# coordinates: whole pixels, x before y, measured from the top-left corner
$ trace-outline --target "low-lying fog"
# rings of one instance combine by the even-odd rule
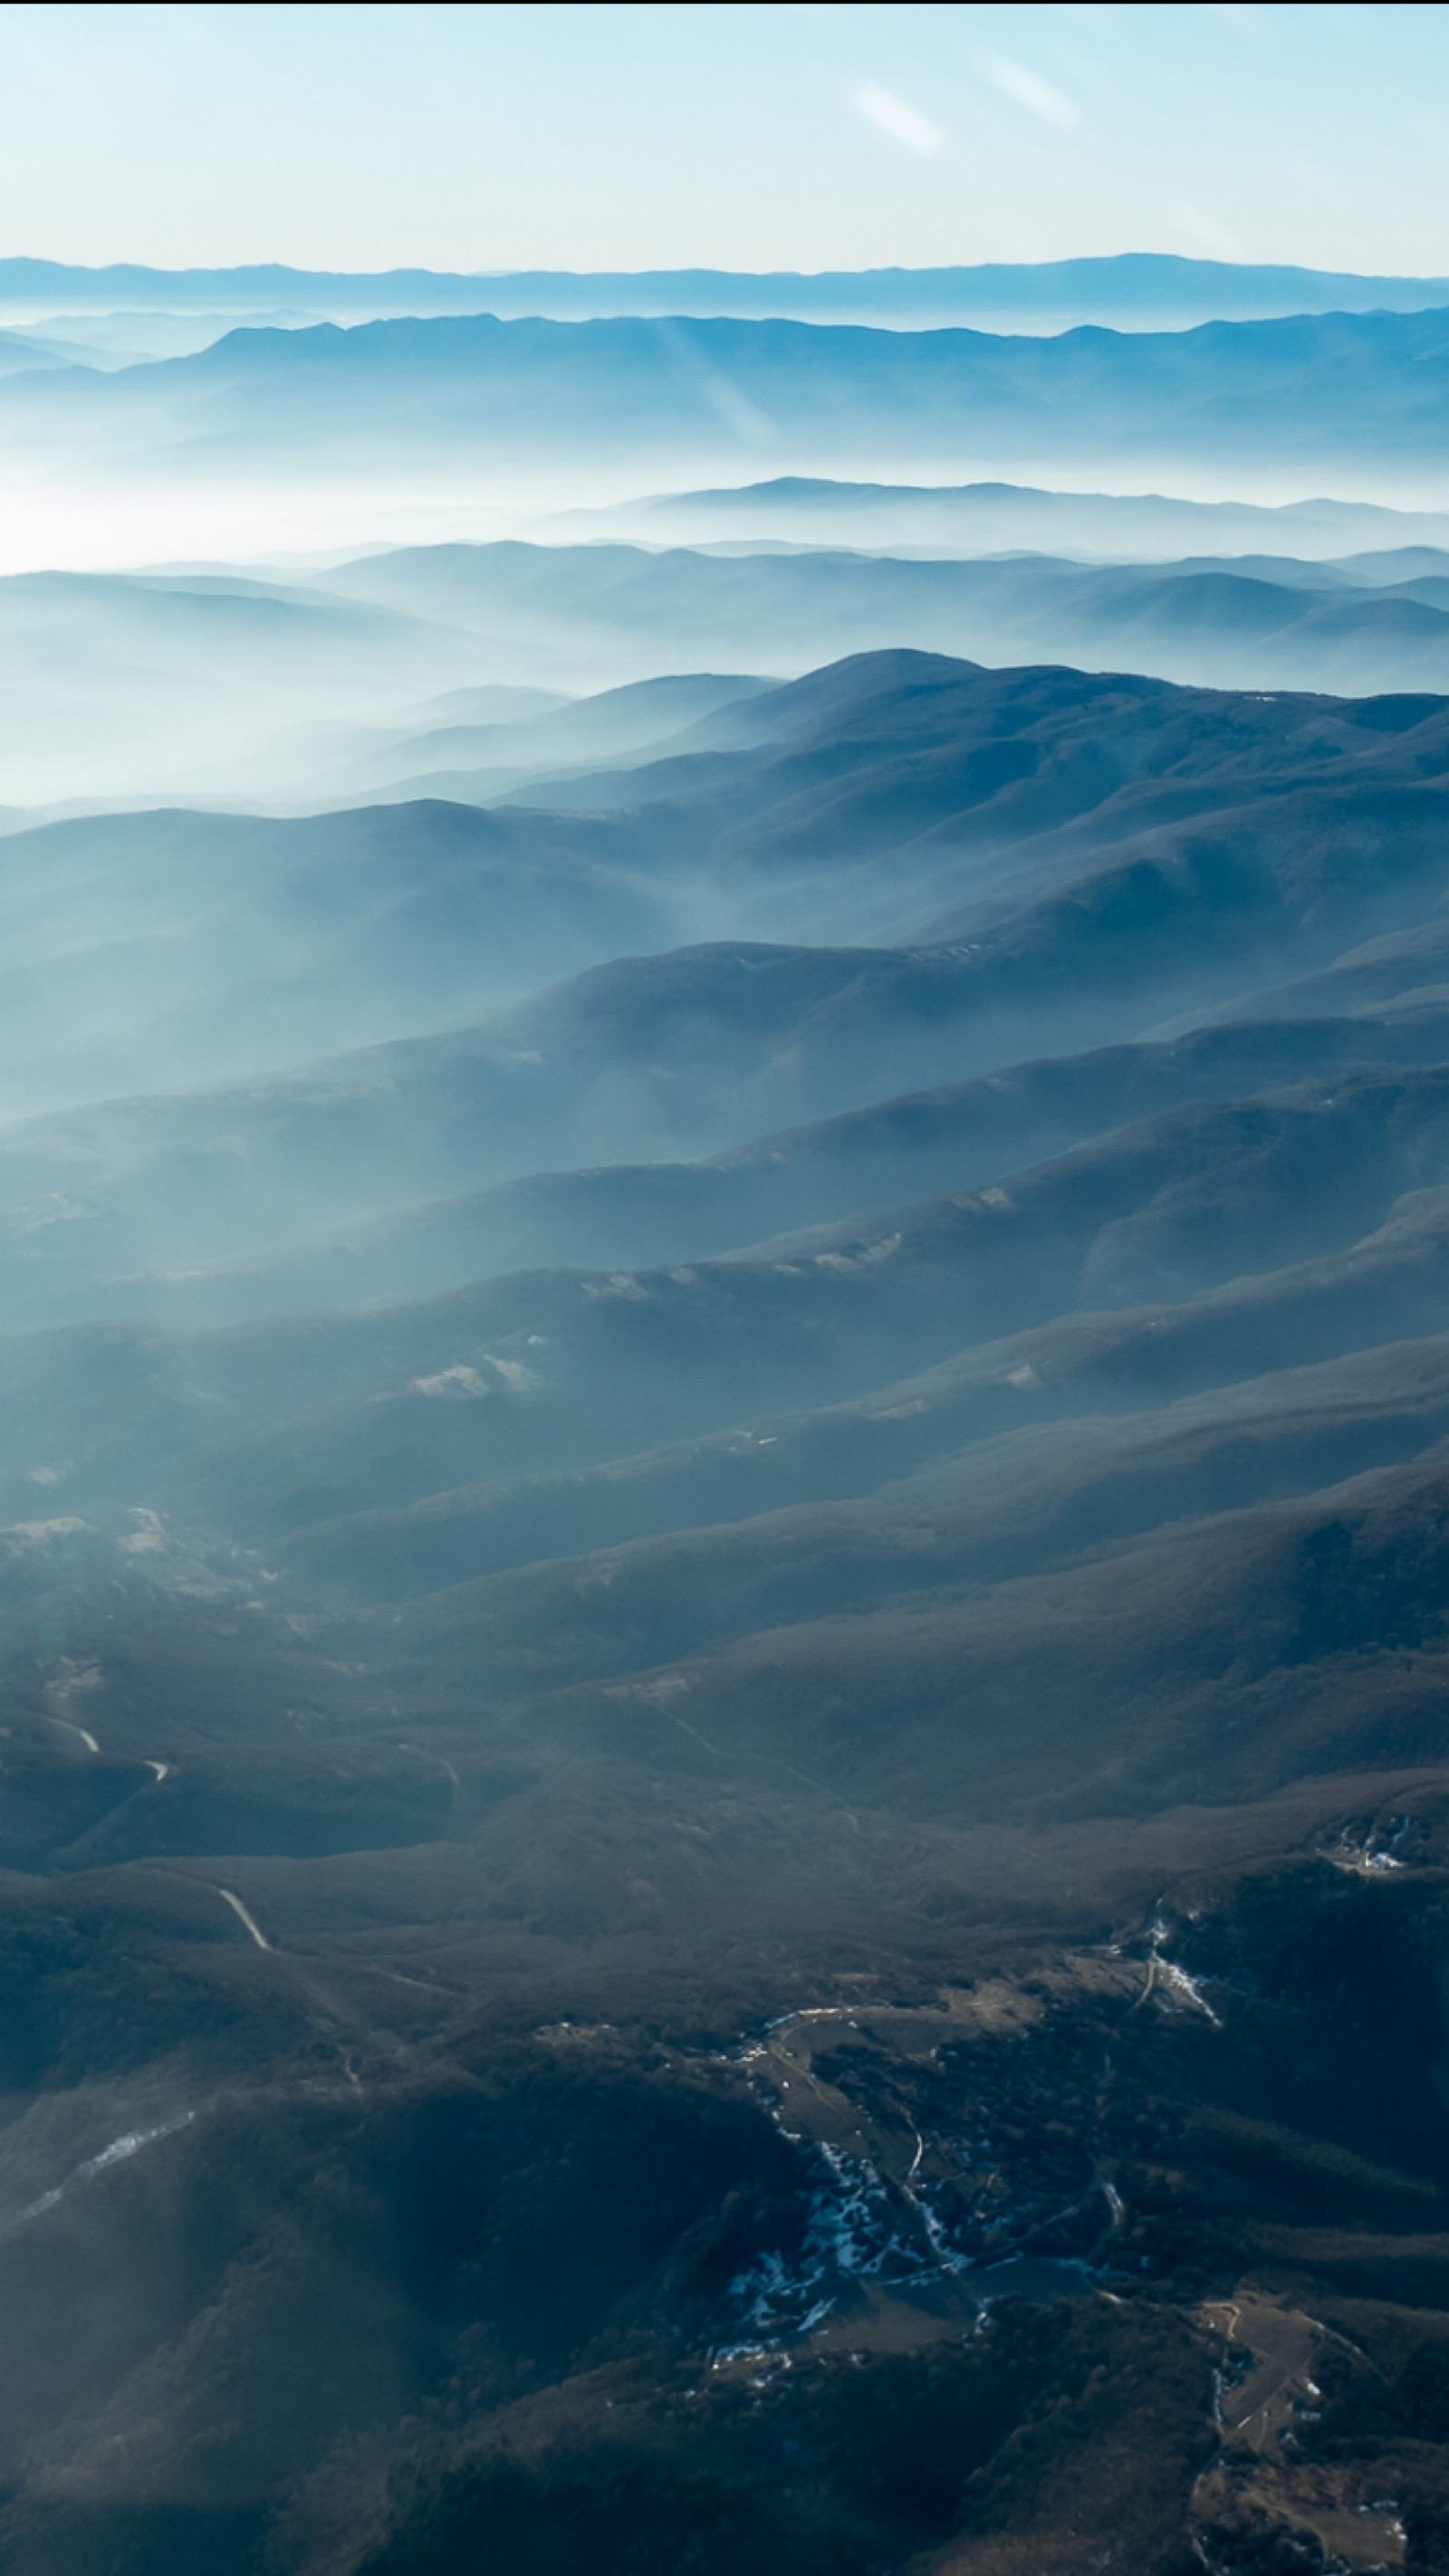
[[[825,493],[767,493],[736,541],[670,542],[687,503],[658,504],[654,539],[597,537],[588,542],[451,544],[366,554],[323,568],[24,574],[0,580],[0,669],[12,718],[0,756],[0,809],[13,830],[32,812],[160,801],[289,810],[440,795],[474,804],[580,800],[570,773],[694,746],[713,679],[787,679],[848,653],[919,648],[992,664],[1061,662],[1226,689],[1288,688],[1357,695],[1449,684],[1449,551],[1347,509],[1314,527],[1319,541],[1372,536],[1370,547],[1309,562],[1286,550],[1299,535],[1295,514],[1259,513],[1254,550],[1117,564],[1044,552],[893,552],[868,494],[836,513],[835,528],[866,518],[857,543],[809,542]],[[1100,548],[1120,507],[1129,549],[1143,541],[1137,504],[1096,502],[1090,518]],[[728,514],[704,496],[697,524],[719,526]],[[1061,496],[1023,495],[1042,517]],[[762,533],[766,525],[792,530],[788,545]]]

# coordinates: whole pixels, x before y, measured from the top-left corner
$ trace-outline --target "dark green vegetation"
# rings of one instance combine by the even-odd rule
[[[297,941],[339,1012],[367,986],[379,1043],[237,1078],[84,1099],[74,1034],[56,1030],[47,1111],[0,1132],[0,2559],[19,2576],[787,2576],[1152,2576],[1449,2565],[1449,977],[1449,700],[1247,697],[897,653],[679,705],[667,757],[628,764],[617,708],[604,765],[486,812],[439,800],[294,823],[103,817],[5,841],[3,899],[37,940],[106,869],[141,972],[111,980],[113,1063],[146,1046],[163,981],[200,1062]],[[411,997],[547,948],[556,920],[599,922],[600,963],[451,1029],[406,1027]],[[621,956],[609,924],[689,902],[706,939]],[[473,562],[384,558],[376,582],[470,582]]]

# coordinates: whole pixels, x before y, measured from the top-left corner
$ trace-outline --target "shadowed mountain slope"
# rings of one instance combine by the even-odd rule
[[[94,1099],[0,1127],[0,2555],[17,2576],[470,2576],[481,2566],[672,2576],[1072,2576],[1089,2561],[1158,2576],[1437,2569],[1449,2544],[1449,2255],[1442,1992],[1449,1949],[1449,1023],[1442,984],[1447,701],[1242,695],[899,653],[753,689],[687,676],[668,709],[435,706],[440,727],[552,728],[569,795],[483,809],[407,803],[291,824],[185,815],[74,823],[0,842],[0,923],[53,994],[68,910],[107,888],[139,963],[97,1047],[145,1046],[174,936],[177,1024],[233,1042],[248,993],[315,990],[318,1018],[512,973],[563,933],[601,940],[599,962],[482,1013],[238,1078]],[[630,763],[658,715],[680,720],[666,759]],[[631,904],[650,916],[630,956],[607,946]]]
[[[88,1224],[77,1209],[63,1228],[13,1224],[1,1272],[10,1322],[59,1320],[65,1307],[184,1323],[224,1323],[293,1309],[356,1306],[522,1268],[646,1266],[697,1259],[804,1223],[829,1222],[897,1195],[979,1187],[1079,1139],[1177,1102],[1214,1100],[1363,1065],[1434,1063],[1443,1054],[1449,1021],[1442,1002],[1331,1022],[1255,1023],[1197,1033],[1168,1045],[1145,1044],[1003,1069],[969,1082],[883,1102],[694,1163],[615,1165],[527,1176],[442,1202],[410,1206],[268,1254],[174,1271],[106,1272],[96,1264],[117,1257],[112,1226]]]
[[[1115,1413],[1178,1407],[1198,1391],[1230,1386],[1242,1369],[1271,1372],[1437,1330],[1446,1311],[1449,1208],[1440,1189],[1400,1201],[1384,1226],[1346,1250],[1210,1290],[1177,1305],[1134,1306],[1074,1315],[979,1345],[918,1375],[841,1404],[765,1415],[697,1440],[588,1468],[501,1479],[431,1496],[421,1503],[318,1524],[288,1542],[282,1557],[307,1575],[365,1587],[370,1597],[425,1591],[499,1566],[724,1520],[749,1519],[795,1504],[864,1494],[1023,1427]],[[1265,1442],[1255,1452],[1252,1471],[1266,1479],[1279,1472],[1279,1459]]]
[[[1190,1298],[1250,1270],[1276,1269],[1345,1248],[1382,1225],[1397,1199],[1449,1184],[1447,1076],[1439,1067],[1363,1071],[1245,1101],[1191,1105],[1127,1126],[981,1191],[934,1198],[701,1263],[612,1273],[529,1271],[416,1304],[175,1337],[131,1327],[92,1328],[4,1345],[11,1509],[40,1481],[74,1511],[120,1504],[197,1509],[231,1531],[276,1532],[356,1506],[412,1502],[448,1486],[589,1463],[707,1432],[795,1403],[834,1404],[1009,1332],[1078,1309]]]
[[[18,1322],[54,1292],[76,1314],[94,1289],[124,1308],[145,1275],[276,1256],[288,1243],[558,1167],[709,1155],[915,1087],[955,1084],[1024,1057],[1102,1049],[1181,1015],[1242,1011],[1245,988],[1299,983],[1368,939],[1398,939],[1409,959],[1445,889],[1442,820],[1449,725],[1442,699],[1247,698],[1053,670],[1000,673],[907,654],[864,657],[723,707],[697,725],[713,746],[632,774],[631,801],[608,813],[417,806],[287,824],[174,816],[73,823],[7,842],[6,901],[36,1000],[69,998],[72,1031],[15,1020],[13,1081],[73,1098],[102,1067],[262,1048],[335,1012],[438,1014],[475,979],[522,976],[532,955],[653,921],[663,954],[614,960],[461,1031],[402,1040],[243,1085],[108,1099],[0,1133],[0,1206]],[[476,1265],[688,1255],[779,1224],[768,1195],[660,1245],[509,1232]],[[126,981],[64,951],[67,903],[103,882],[133,969]],[[656,1176],[568,1185],[572,1195],[684,1207],[716,1184]],[[668,924],[682,913],[774,928],[673,950]],[[1338,1037],[1335,1060],[1375,1046],[1401,1062],[1438,1043],[1408,1023],[1381,1039]],[[1241,1062],[1248,1089],[1308,1068],[1316,1040],[1276,1038],[1278,1074]],[[893,1193],[879,1173],[804,1209],[829,1216]],[[864,915],[911,942],[855,947]],[[494,1215],[458,1216],[457,1258]],[[807,922],[843,944],[784,945]],[[404,1262],[362,1295],[409,1285]],[[173,911],[184,890],[192,918],[180,947]],[[87,1015],[99,974],[110,1028]],[[999,1133],[993,1099],[981,1094],[982,1136]],[[922,939],[919,921],[946,897],[954,904]],[[1375,992],[1328,979],[1358,1009]],[[1111,1097],[1088,1115],[1117,1124]]]

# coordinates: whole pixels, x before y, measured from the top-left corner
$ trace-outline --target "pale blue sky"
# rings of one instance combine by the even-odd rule
[[[0,7],[0,253],[202,266],[268,259],[331,267],[819,267],[1044,258],[1142,248],[1413,274],[1449,272],[1449,8],[1286,6],[712,6]]]

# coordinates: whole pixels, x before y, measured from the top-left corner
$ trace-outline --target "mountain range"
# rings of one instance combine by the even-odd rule
[[[1433,307],[1415,312],[1329,312],[1160,332],[1081,327],[1050,335],[1009,336],[959,328],[902,331],[771,319],[616,316],[581,322],[466,316],[232,330],[197,353],[101,372],[82,366],[43,367],[0,376],[0,458],[51,483],[100,471],[143,489],[162,468],[172,482],[237,492],[323,480],[333,495],[401,479],[417,500],[433,476],[486,469],[520,497],[568,480],[576,499],[619,478],[730,469],[902,480],[1033,479],[1048,468],[1099,481],[1141,476],[1307,483],[1403,502],[1435,481],[1449,325]]]
[[[1424,694],[1449,683],[1449,550],[1398,544],[1311,565],[1286,552],[1135,564],[1094,564],[1021,551],[993,559],[867,553],[858,546],[777,547],[751,539],[736,546],[507,542],[394,549],[299,573],[30,574],[0,580],[0,657],[15,721],[0,758],[1,819],[12,832],[47,814],[193,800],[273,812],[427,797],[494,805],[541,796],[553,808],[659,793],[665,774],[640,782],[641,755],[693,754],[714,739],[694,731],[715,709],[847,652],[921,648],[991,663],[1068,663],[1232,690]],[[602,785],[607,765],[629,769],[633,784]]]
[[[1449,701],[1232,696],[895,654],[853,660],[694,718],[716,747],[679,756],[668,837],[727,907],[800,869],[822,929],[874,870],[905,915],[954,879],[971,922],[895,948],[723,942],[598,967],[477,1026],[260,1083],[110,1104],[5,1129],[10,1330],[0,1347],[10,1711],[3,1755],[8,2126],[0,2130],[1,2268],[29,2358],[3,2394],[12,2564],[231,2564],[451,2569],[481,2528],[545,2548],[730,2554],[751,2511],[799,2567],[1036,2564],[1063,2521],[1105,2535],[1091,2375],[1109,2382],[1130,2465],[1110,2503],[1144,2566],[1273,2530],[1392,2547],[1394,2517],[1434,2539],[1441,2217],[1429,1978],[1445,1874],[1441,1521],[1449,1418],[1449,1132],[1440,795]],[[1326,2430],[1287,2459],[1210,2412],[1229,2296],[1286,2403],[1321,2368]],[[178,1264],[134,1322],[104,1267],[128,1228]],[[567,1163],[607,1127],[693,1146],[694,1158]],[[157,829],[132,818],[38,834],[60,859]],[[905,2408],[951,2466],[897,2490]],[[100,2271],[106,2298],[56,2342],[59,2287]],[[616,809],[571,808],[570,832],[654,812],[648,767]],[[204,2229],[186,2268],[145,2278],[141,2217],[168,2247]],[[429,1158],[472,1195],[408,1205]],[[300,1208],[342,1230],[268,1254]],[[1046,2408],[1054,2430],[1033,2483],[1011,2483]],[[393,832],[461,809],[383,808]],[[1091,995],[1095,1045],[1063,1050]],[[759,2503],[768,2460],[802,2462]],[[1153,1034],[1189,994],[1196,1026]]]
[[[128,321],[140,347],[170,324],[191,320],[215,331],[228,317],[351,320],[492,312],[505,319],[542,315],[562,321],[649,313],[836,321],[902,329],[964,324],[1052,331],[1091,321],[1115,327],[1184,328],[1205,320],[1264,318],[1321,311],[1420,310],[1449,303],[1449,279],[1374,276],[1140,253],[1029,264],[765,275],[704,269],[622,273],[528,272],[451,275],[413,269],[372,275],[305,271],[278,265],[172,271],[123,264],[93,270],[37,259],[0,258],[0,318],[28,334],[48,329],[82,337],[101,326],[103,348]]]
[[[48,560],[0,580],[0,796],[0,2561],[11,2576],[810,2576],[1440,2576],[1449,2563],[1449,1950],[1449,521],[1437,513],[1441,286],[1139,260],[840,278],[361,278],[0,265],[0,455],[66,508],[322,506],[339,543],[65,571]],[[366,477],[413,515],[367,542]]]

